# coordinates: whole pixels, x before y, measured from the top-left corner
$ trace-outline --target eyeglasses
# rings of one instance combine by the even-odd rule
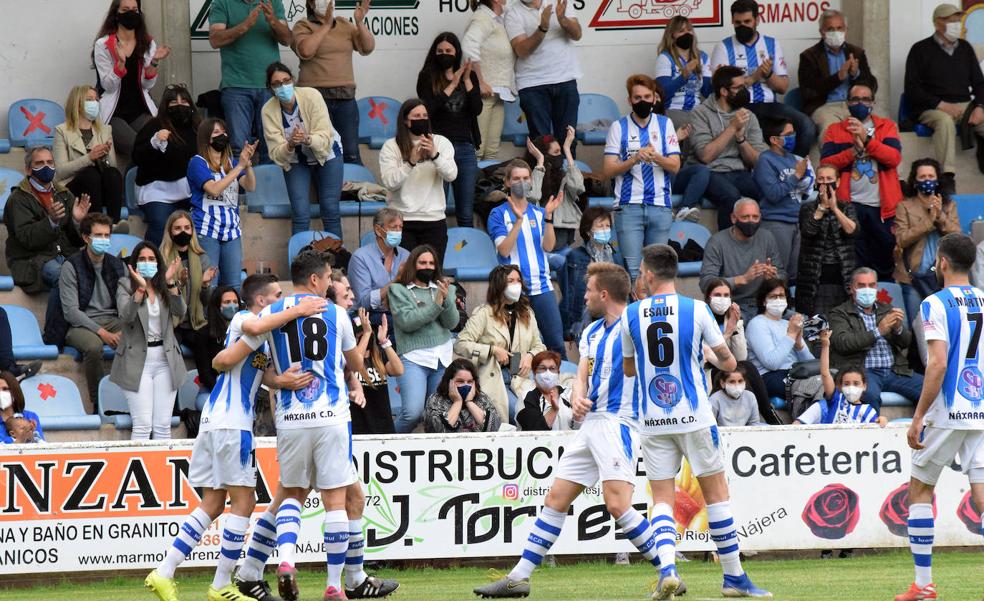
[[[555,373],[559,373],[559,370],[556,368],[548,367],[544,366],[540,366],[536,369],[536,373],[545,373],[550,372]]]
[[[855,104],[862,103],[867,105],[871,105],[874,103],[874,99],[871,97],[848,97],[848,103]]]
[[[292,78],[289,78],[282,81],[276,82],[272,82],[270,85],[273,90],[279,90],[282,86],[287,85],[292,83]]]

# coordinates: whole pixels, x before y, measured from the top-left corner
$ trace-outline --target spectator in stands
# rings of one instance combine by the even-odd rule
[[[912,341],[912,333],[907,326],[904,311],[877,299],[878,282],[876,272],[868,267],[857,268],[852,277],[852,298],[832,310],[828,315],[831,331],[831,365],[840,372],[849,369],[863,369],[867,379],[867,389],[864,394],[864,401],[878,410],[881,403],[880,396],[882,391],[900,394],[914,403],[918,400],[923,384],[923,376],[912,371],[908,362],[908,348]]]
[[[758,371],[765,383],[767,392],[770,397],[786,398],[785,379],[794,362],[812,360],[813,356],[803,340],[803,315],[796,313],[788,319],[782,318],[787,308],[789,295],[787,286],[782,279],[771,277],[762,282],[757,295],[758,315],[749,321],[746,331],[749,348],[749,359]]]
[[[760,289],[761,279],[786,278],[785,267],[776,242],[771,232],[760,229],[761,214],[757,203],[751,199],[743,199],[734,205],[731,221],[733,225],[712,235],[705,248],[700,275],[700,285],[705,291],[711,278],[724,278],[732,288],[732,299],[741,309],[743,318],[748,321],[755,315],[760,304],[756,297]]]
[[[352,58],[354,53],[364,56],[371,54],[375,48],[375,39],[365,20],[370,8],[370,0],[362,0],[357,3],[352,21],[334,14],[335,3],[322,0],[306,0],[306,17],[295,23],[293,28],[291,47],[300,60],[297,85],[318,89],[326,103],[331,122],[341,138],[344,163],[362,164],[359,149],[359,113],[356,97],[356,85]]]
[[[895,263],[894,278],[902,287],[907,313],[913,316],[919,315],[919,306],[923,299],[940,288],[934,267],[937,247],[941,237],[950,233],[959,233],[961,229],[956,203],[940,185],[941,166],[935,159],[925,158],[913,162],[906,184],[908,195],[896,208],[895,233],[898,249],[898,258]]]
[[[39,416],[35,412],[25,409],[25,399],[17,377],[9,371],[1,371],[0,376],[0,444],[9,444],[27,442],[44,441],[44,435]],[[25,428],[23,423],[17,424],[16,432],[11,432],[7,424],[15,425],[10,421],[15,419],[26,420],[32,428]]]
[[[515,102],[517,94],[515,80],[515,56],[503,22],[506,0],[470,0],[473,13],[462,39],[462,50],[465,58],[471,62],[473,71],[477,75],[484,106],[478,118],[481,145],[477,156],[478,160],[489,160],[497,158],[504,121],[504,102]]]
[[[798,140],[792,152],[800,156],[807,156],[816,139],[816,127],[807,115],[777,100],[777,95],[786,93],[789,85],[787,66],[781,46],[775,38],[758,33],[759,19],[759,4],[754,0],[735,0],[730,8],[735,35],[718,42],[712,51],[710,60],[712,73],[724,64],[739,68],[745,76],[743,84],[750,88],[750,102],[747,107],[760,120],[767,116],[789,119],[794,125]]]
[[[568,0],[532,0],[528,2],[512,2],[504,11],[504,25],[516,57],[515,73],[521,108],[526,117],[531,137],[552,133],[556,139],[564,138],[567,126],[578,126],[579,95],[576,81],[582,74],[574,43],[582,38],[582,29],[577,19],[567,15]]]
[[[532,184],[528,200],[536,204],[542,204],[543,199],[556,196],[562,188],[564,192],[564,200],[554,213],[555,251],[551,256],[551,266],[556,270],[562,269],[563,261],[555,265],[552,257],[574,243],[574,233],[579,226],[582,212],[577,203],[579,198],[585,191],[584,176],[573,157],[571,149],[576,137],[576,130],[569,126],[563,146],[550,134],[527,140],[527,152],[524,158],[528,165],[533,165]]]
[[[676,221],[700,222],[702,204],[706,190],[710,182],[711,172],[705,165],[691,161],[687,162],[686,156],[691,155],[689,141],[694,128],[690,123],[676,129],[677,140],[681,148],[681,164],[683,165],[677,173],[671,177],[673,194],[681,196],[680,202],[674,204],[675,210],[674,217]]]
[[[727,427],[760,426],[765,424],[760,417],[756,397],[746,386],[745,371],[743,366],[739,366],[736,370],[730,372],[720,371],[716,374],[715,385],[716,391],[710,395],[709,400],[718,426]]]
[[[673,219],[669,178],[680,169],[680,152],[673,123],[662,114],[663,90],[653,79],[646,75],[638,74],[629,77],[626,82],[628,101],[632,108],[632,112],[613,123],[608,134],[602,171],[606,178],[615,178],[614,191],[619,210],[614,214],[619,243],[631,277],[638,276],[643,246],[667,242]]]
[[[15,283],[27,293],[37,293],[57,286],[62,263],[84,244],[78,230],[81,221],[89,211],[90,202],[87,196],[76,198],[68,189],[54,181],[56,171],[52,151],[46,147],[32,147],[25,152],[24,160],[26,177],[15,187],[11,189],[3,214],[8,234],[5,251],[7,264]]]
[[[670,19],[666,25],[658,50],[659,54],[656,63],[656,80],[664,90],[666,114],[679,129],[690,122],[690,113],[712,92],[711,71],[707,54],[699,49],[695,30],[691,21],[686,16],[676,15]]]
[[[816,173],[817,200],[804,203],[799,209],[799,224],[802,243],[798,264],[798,279],[795,310],[810,317],[816,314],[826,315],[828,311],[846,300],[850,286],[850,277],[856,265],[856,259],[854,238],[859,234],[857,217],[854,203],[842,201],[837,197],[838,169],[827,163],[818,166]]]
[[[331,285],[327,291],[326,295],[327,299],[339,305],[347,312],[354,306],[355,298],[347,276],[344,270],[340,268],[332,268],[330,273]]]
[[[173,211],[190,210],[191,190],[187,179],[188,165],[197,152],[197,134],[201,119],[195,109],[190,91],[183,84],[167,85],[161,97],[161,112],[140,130],[134,143],[133,162],[137,170],[135,181],[136,187],[136,200],[143,213],[146,226],[145,239],[157,245],[162,243],[166,222]]]
[[[100,213],[90,213],[84,217],[79,228],[85,247],[67,259],[61,270],[58,290],[62,316],[66,325],[62,328],[52,328],[46,323],[46,330],[61,329],[64,333],[64,344],[75,348],[81,355],[90,401],[95,409],[97,403],[99,382],[104,375],[103,360],[104,345],[116,349],[120,343],[122,325],[119,318],[116,294],[118,282],[127,274],[122,260],[108,253],[112,223],[108,216]]]
[[[171,214],[166,224],[165,235],[161,251],[165,264],[169,264],[177,258],[182,262],[176,277],[179,293],[183,298],[187,308],[183,320],[175,326],[175,332],[178,342],[190,348],[195,352],[202,332],[207,325],[205,308],[208,304],[217,268],[211,264],[208,256],[202,248],[197,239],[190,214],[180,210]]]
[[[210,391],[214,388],[218,374],[212,366],[212,361],[216,355],[226,348],[225,340],[228,327],[233,317],[243,308],[243,304],[236,289],[230,286],[218,286],[211,295],[207,304],[206,313],[206,327],[200,330],[196,346],[193,347],[195,363],[197,368],[200,386]]]
[[[811,116],[819,131],[819,137],[822,141],[827,127],[850,116],[846,104],[850,86],[856,83],[867,82],[874,92],[877,88],[876,78],[872,75],[864,49],[845,42],[848,29],[845,17],[841,11],[834,9],[825,9],[818,18],[821,40],[801,53],[799,59],[798,78],[803,105],[803,112]]]
[[[421,245],[412,250],[397,279],[389,288],[388,301],[392,315],[398,354],[403,358],[405,373],[400,379],[402,407],[394,428],[399,433],[412,432],[420,421],[426,400],[436,389],[444,371],[452,363],[453,347],[450,330],[458,324],[459,316],[455,303],[455,286],[450,284],[443,278],[441,265],[437,258],[437,252],[431,245]]]
[[[466,359],[455,359],[444,372],[437,389],[427,399],[424,419],[425,433],[491,432],[498,431],[501,425],[501,418],[494,404],[481,389],[480,381],[475,366]]]
[[[157,114],[157,107],[149,93],[157,81],[159,63],[170,55],[171,49],[165,45],[158,46],[148,32],[138,0],[112,0],[94,45],[93,60],[102,94],[100,101],[100,115],[103,122],[110,125],[116,152],[123,157],[131,157],[137,132],[152,118]]]
[[[166,265],[156,247],[145,241],[136,246],[127,261],[128,277],[120,278],[116,292],[116,301],[119,312],[119,321],[124,325],[120,344],[126,351],[115,354],[110,379],[124,391],[133,422],[132,440],[147,440],[152,437],[157,440],[169,439],[171,434],[171,416],[177,391],[185,381],[187,372],[174,332],[174,320],[183,318],[186,308],[184,300],[178,290],[176,278],[182,266],[178,258]]]
[[[116,157],[113,147],[111,126],[100,123],[98,95],[95,89],[86,84],[72,88],[65,105],[66,122],[55,127],[53,151],[60,184],[65,185],[76,197],[86,194],[90,199],[91,211],[108,213],[114,224],[120,223],[121,211],[123,203],[123,179],[117,167]],[[128,232],[128,226],[117,228],[124,233]]]
[[[198,154],[191,159],[187,169],[187,177],[191,191],[192,217],[199,242],[208,255],[211,264],[218,267],[221,285],[239,286],[241,278],[242,258],[242,247],[239,208],[239,192],[240,186],[247,191],[254,191],[257,181],[250,161],[259,143],[245,144],[237,160],[233,159],[225,123],[220,119],[211,118],[204,121],[199,128],[197,136]]]
[[[544,341],[547,347],[565,357],[562,320],[550,277],[547,253],[554,248],[553,214],[563,201],[564,193],[562,189],[556,197],[550,197],[542,208],[528,202],[532,178],[529,165],[520,159],[509,162],[506,171],[506,183],[510,192],[505,202],[493,209],[489,217],[487,230],[495,245],[499,263],[517,265],[522,273],[524,286],[529,292],[529,299]]]
[[[942,184],[949,193],[954,193],[956,138],[955,123],[971,128],[976,135],[978,164],[984,172],[984,77],[974,48],[968,41],[961,39],[964,11],[951,4],[940,4],[933,11],[934,34],[912,46],[907,57],[904,80],[904,90],[909,111],[919,122],[932,128],[935,157],[941,164],[944,173]]]
[[[835,379],[831,374],[830,362],[832,332],[828,330],[820,333],[821,350],[820,357],[820,371],[823,388],[823,399],[814,403],[795,420],[795,424],[876,423],[883,427],[888,423],[887,418],[878,415],[880,406],[871,404],[866,398],[867,386],[870,378],[866,376],[865,370],[854,367],[846,367],[839,369]],[[841,550],[840,558],[850,557],[852,550]],[[830,558],[831,551],[823,551],[820,558]]]
[[[537,387],[528,392],[516,417],[516,422],[519,429],[525,431],[566,431],[579,429],[582,422],[575,420],[570,398],[573,392],[573,386],[564,387],[560,385],[560,374],[561,358],[553,351],[542,351],[533,356],[532,369]]]
[[[358,338],[357,348],[363,355],[367,373],[370,377],[370,381],[366,381],[360,371],[354,372],[360,383],[366,402],[363,407],[354,402],[350,403],[353,434],[395,434],[395,428],[389,395],[388,378],[398,378],[404,374],[404,365],[388,335],[388,321],[384,313],[378,327],[374,330],[365,308],[359,308],[359,322],[355,326],[355,333]]]
[[[376,212],[373,218],[373,243],[361,247],[353,253],[349,263],[348,271],[357,307],[369,309],[371,322],[379,325],[381,315],[388,314],[388,294],[390,286],[397,278],[399,272],[410,252],[400,246],[403,232],[403,215],[398,211],[387,206]]]
[[[268,150],[263,140],[262,108],[271,95],[265,74],[266,66],[281,59],[278,45],[291,45],[292,35],[286,20],[282,1],[262,0],[256,4],[233,0],[212,0],[209,15],[209,41],[212,48],[220,49],[221,65],[221,103],[228,125],[229,142],[233,153],[239,154],[251,140],[258,140],[260,162],[268,163]]]
[[[401,246],[411,251],[421,244],[430,244],[436,249],[438,262],[442,262],[447,244],[446,196],[444,184],[455,180],[458,172],[454,157],[454,147],[448,139],[432,132],[427,106],[420,99],[412,98],[403,103],[399,112],[396,137],[385,142],[379,154],[381,184],[387,188],[387,205],[401,213],[404,218]]]
[[[797,267],[800,245],[799,214],[800,206],[809,196],[814,186],[815,174],[808,157],[793,154],[796,143],[796,133],[791,122],[783,117],[766,120],[763,126],[763,135],[771,148],[761,153],[753,172],[756,181],[761,191],[761,227],[771,232],[777,243],[782,261],[786,267],[790,281],[796,281]]]
[[[760,153],[768,148],[764,142],[757,116],[748,110],[749,93],[745,85],[744,71],[737,67],[724,66],[716,70],[712,77],[713,96],[709,97],[693,111],[691,122],[693,129],[690,138],[694,154],[690,162],[705,164],[711,173],[705,195],[718,209],[718,229],[723,230],[729,226],[728,218],[736,202],[742,197],[758,199],[761,193],[751,172],[757,161]]]
[[[869,84],[855,84],[850,89],[847,106],[851,116],[845,120],[829,126],[822,145],[821,161],[832,165],[840,171],[840,184],[837,189],[838,199],[853,204],[858,217],[857,222],[862,234],[854,240],[859,265],[871,267],[877,271],[880,279],[890,280],[894,266],[893,251],[895,243],[893,232],[896,205],[903,199],[897,169],[901,161],[901,145],[896,124],[892,120],[872,114],[875,96]]]
[[[42,361],[34,361],[26,365],[20,365],[16,363],[14,355],[12,334],[7,311],[0,305],[0,372],[9,372],[22,379],[31,377],[39,372],[42,367]]]
[[[517,265],[498,265],[490,274],[486,303],[476,308],[459,334],[454,346],[455,354],[473,362],[479,370],[479,378],[486,395],[491,399],[501,417],[508,422],[514,414],[518,399],[533,386],[532,369],[533,356],[546,349],[540,337],[540,330],[528,297],[524,294],[522,275]]]
[[[456,219],[458,227],[473,227],[473,214],[475,183],[477,176],[477,149],[481,142],[478,121],[478,117],[483,108],[481,92],[477,74],[472,71],[471,62],[462,58],[461,45],[456,35],[450,32],[444,32],[436,36],[417,79],[416,92],[426,105],[433,132],[448,139],[454,148],[454,160],[457,167],[457,175],[447,188],[453,189]]]
[[[614,247],[612,232],[612,212],[602,207],[588,207],[583,213],[579,226],[579,234],[583,242],[567,255],[565,265],[566,276],[564,280],[566,284],[562,291],[561,312],[563,326],[566,339],[578,340],[582,329],[591,321],[590,316],[585,313],[585,303],[584,299],[589,264],[597,262],[612,263],[623,267],[624,262],[618,250]]]
[[[265,140],[271,160],[283,169],[292,213],[292,234],[310,231],[311,184],[314,180],[323,230],[342,238],[341,215],[339,205],[344,174],[341,140],[335,130],[321,94],[313,88],[295,87],[292,73],[288,67],[279,61],[270,64],[267,69],[267,84],[274,95],[262,108],[262,118]]]

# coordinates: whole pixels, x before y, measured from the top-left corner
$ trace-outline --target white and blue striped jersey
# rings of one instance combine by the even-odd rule
[[[680,155],[680,149],[674,126],[671,120],[663,115],[653,114],[645,125],[639,126],[634,115],[623,116],[610,126],[604,154],[618,156],[620,161],[625,161],[636,154],[642,149],[651,145],[663,156]],[[619,205],[637,204],[672,207],[672,183],[670,174],[665,172],[658,164],[637,163],[630,170],[615,177],[614,192]]]
[[[665,109],[691,111],[702,102],[702,93],[704,77],[709,79],[712,75],[707,54],[700,50],[701,72],[693,72],[674,93],[670,99],[664,99]],[[670,78],[675,80],[681,76],[681,68],[669,51],[664,51],[657,57],[655,74],[657,81],[661,78]]]
[[[591,413],[609,414],[630,422],[633,428],[638,417],[638,393],[634,387],[635,378],[626,378],[623,371],[623,359],[620,320],[606,326],[605,319],[601,318],[591,324],[583,331],[579,345],[579,356],[588,360],[587,398],[592,401]]]
[[[637,373],[635,384],[639,394],[639,431],[649,435],[685,433],[717,425],[708,397],[704,371],[703,343],[712,348],[725,344],[724,337],[709,308],[704,302],[676,294],[654,295],[631,304],[626,309],[621,321],[623,355],[628,359],[634,359]]]
[[[863,403],[851,404],[838,389],[829,400],[822,399],[815,402],[802,414],[795,419],[804,424],[834,424],[857,423],[862,424],[875,422],[878,417],[878,411],[870,405]]]
[[[223,168],[218,172],[212,171],[204,157],[197,155],[190,160],[187,171],[187,179],[191,190],[192,220],[198,236],[211,238],[221,241],[237,240],[241,235],[239,208],[239,185],[238,178],[225,188],[219,197],[213,197],[204,190],[204,184],[210,181],[219,181],[227,175]],[[232,161],[233,169],[239,162],[234,158]]]
[[[546,253],[542,247],[545,225],[544,220],[545,214],[542,208],[529,203],[520,224],[521,230],[508,258],[496,253],[499,263],[517,265],[520,269],[522,276],[531,296],[542,294],[553,290],[550,278],[550,269]],[[490,212],[487,224],[487,230],[496,247],[506,238],[516,224],[517,218],[512,211],[508,202],[504,202]]]
[[[925,423],[934,427],[962,430],[984,430],[984,377],[980,368],[980,363],[984,348],[982,333],[984,326],[984,292],[973,286],[951,286],[932,295],[922,302],[920,312],[926,341],[939,340],[947,343],[947,362],[945,375],[940,392],[926,414]]]
[[[299,391],[279,390],[276,411],[276,429],[299,429],[350,422],[348,391],[344,373],[345,363],[343,352],[353,350],[356,344],[352,323],[346,312],[335,304],[330,304],[322,314],[295,320],[268,334],[274,367],[279,375],[298,364],[302,371],[311,372],[315,377],[311,385]],[[307,294],[297,294],[285,297],[264,309],[259,316],[278,313],[292,307]]]
[[[781,46],[775,38],[758,34],[756,41],[750,46],[743,45],[733,36],[726,38],[715,45],[711,55],[711,72],[715,71],[719,66],[726,65],[736,66],[744,69],[747,75],[752,74],[765,59],[772,57],[773,73],[780,76],[788,76],[788,71]],[[750,87],[751,103],[775,102],[775,93],[763,82],[757,82]]]
[[[229,429],[252,432],[256,397],[268,362],[266,346],[261,339],[245,336],[245,341],[254,350],[229,371],[219,373],[209,398],[202,410],[200,425],[200,431]],[[240,311],[231,319],[225,340],[226,349],[234,344],[243,337],[242,324],[247,320],[257,318],[251,311]]]

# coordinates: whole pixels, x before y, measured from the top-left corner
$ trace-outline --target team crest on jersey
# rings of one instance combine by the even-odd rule
[[[251,363],[251,367],[258,370],[262,371],[267,368],[269,359],[265,354],[261,353],[254,353]]]
[[[325,389],[325,384],[323,379],[315,375],[311,383],[305,388],[294,392],[297,399],[302,403],[306,405],[313,404],[323,393]]]
[[[595,362],[595,358],[593,357],[588,357],[588,374],[593,376],[594,372]]]
[[[682,398],[682,384],[677,378],[669,374],[659,374],[650,381],[649,386],[649,396],[654,402],[658,406],[669,412],[679,403]]]
[[[984,376],[976,366],[967,366],[961,372],[958,381],[958,390],[963,397],[975,403],[980,403],[984,398]]]

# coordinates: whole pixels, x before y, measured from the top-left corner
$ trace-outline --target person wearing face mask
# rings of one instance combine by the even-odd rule
[[[76,196],[88,194],[93,212],[106,212],[117,226],[115,230],[121,233],[129,232],[128,223],[119,221],[123,202],[123,178],[117,167],[116,155],[113,149],[111,126],[100,123],[98,94],[92,86],[82,85],[72,88],[65,105],[65,122],[56,126],[52,150],[60,183],[64,185]]]
[[[181,262],[181,267],[176,277],[179,293],[183,297],[188,308],[183,319],[176,325],[175,333],[179,343],[190,348],[195,355],[196,364],[210,362],[213,355],[199,357],[199,342],[207,325],[206,309],[213,289],[212,285],[218,270],[211,264],[207,254],[201,247],[195,234],[191,215],[185,211],[180,210],[171,214],[165,226],[165,235],[161,251],[164,261],[168,264],[178,258]]]
[[[403,103],[398,114],[396,137],[385,142],[379,154],[380,182],[387,190],[387,206],[400,212],[404,218],[401,246],[411,251],[421,244],[432,244],[437,251],[439,261],[443,261],[447,243],[446,193],[444,184],[456,180],[458,169],[454,159],[454,147],[450,140],[432,131],[428,108],[421,99],[412,98]]]
[[[541,204],[543,200],[557,195],[560,190],[564,190],[564,200],[554,214],[554,229],[556,240],[554,251],[550,256],[551,266],[554,270],[559,270],[563,264],[562,258],[566,256],[570,246],[574,244],[574,234],[579,225],[582,212],[577,203],[579,198],[585,191],[584,176],[573,157],[572,146],[576,137],[576,129],[569,127],[562,145],[550,134],[527,140],[527,153],[522,159],[533,167],[531,188],[528,198],[532,203]]]
[[[164,238],[166,222],[173,211],[190,210],[191,191],[187,177],[188,164],[198,151],[196,143],[197,132],[201,119],[195,108],[190,90],[182,84],[173,84],[166,87],[161,98],[161,111],[139,131],[134,142],[133,163],[137,170],[135,181],[136,187],[136,200],[142,212],[146,226],[145,239],[160,246]]]
[[[881,391],[898,393],[914,403],[918,400],[923,384],[923,377],[911,369],[908,359],[909,346],[913,343],[912,331],[908,328],[904,311],[878,299],[878,286],[875,271],[862,267],[855,270],[851,280],[852,297],[829,312],[827,316],[831,331],[831,366],[840,371],[850,368],[864,370],[867,386],[863,401],[878,409],[881,404]]]
[[[8,423],[13,419],[25,419],[34,426],[34,434],[31,438],[39,438],[38,443],[45,440],[40,418],[35,412],[25,409],[25,401],[23,392],[16,376],[9,371],[1,371],[0,376],[0,444],[12,444],[16,442],[14,435],[8,428]]]
[[[546,350],[539,333],[540,328],[523,288],[522,274],[516,265],[499,265],[490,272],[486,304],[476,307],[454,343],[454,354],[470,359],[477,367],[482,388],[496,406],[499,416],[510,423],[518,408],[517,404],[534,385],[532,367],[534,356]]]
[[[471,61],[473,71],[477,76],[484,105],[478,119],[481,142],[477,157],[480,161],[495,159],[498,153],[504,121],[504,102],[514,102],[518,93],[515,81],[515,55],[505,28],[503,15],[507,2],[503,0],[471,0],[472,16],[461,40],[464,57]]]
[[[910,112],[919,122],[932,128],[935,159],[941,163],[948,190],[952,195],[952,180],[956,171],[955,163],[957,136],[955,124],[971,130],[976,138],[978,167],[984,171],[984,77],[973,45],[962,38],[964,10],[951,4],[940,4],[933,10],[932,19],[934,34],[914,44],[907,55],[904,79],[904,91]],[[968,130],[962,133],[963,149],[971,147]]]
[[[403,231],[403,216],[399,211],[385,206],[373,216],[374,242],[361,247],[352,253],[348,268],[348,272],[357,307],[367,309],[370,313],[370,319],[374,325],[379,325],[382,315],[389,315],[388,295],[390,286],[396,279],[409,254],[407,250],[401,246]]]
[[[583,327],[592,321],[590,314],[586,312],[584,297],[589,266],[594,263],[611,263],[624,267],[624,262],[620,253],[615,246],[612,212],[602,207],[588,207],[581,218],[578,230],[583,243],[573,249],[567,256],[564,269],[566,274],[561,303],[561,314],[564,330],[565,339],[572,340],[579,339]]]
[[[879,407],[864,402],[867,380],[864,370],[849,367],[839,370],[835,378],[831,375],[830,362],[832,331],[827,330],[820,333],[821,352],[820,357],[820,371],[823,387],[824,398],[814,403],[793,422],[797,424],[839,424],[852,423],[857,424],[876,423],[883,427],[888,423],[887,418],[879,415]]]
[[[748,322],[746,330],[750,362],[755,366],[765,383],[767,392],[770,397],[786,397],[785,379],[793,363],[810,360],[814,358],[803,339],[803,315],[796,313],[788,319],[783,318],[788,306],[788,289],[784,280],[775,278],[768,278],[763,281],[758,290],[757,299],[759,314]]]
[[[199,383],[202,388],[211,391],[216,385],[218,373],[212,366],[212,359],[226,348],[226,336],[230,321],[242,309],[242,302],[236,289],[229,286],[220,286],[215,288],[210,297],[206,306],[206,325],[199,333],[196,346],[192,348],[195,353],[195,364],[198,369]]]
[[[112,0],[95,42],[92,57],[97,74],[99,91],[100,117],[102,122],[111,126],[115,149],[124,163],[128,162],[133,150],[136,134],[152,118],[157,115],[158,109],[150,94],[157,81],[159,64],[170,56],[171,50],[167,45],[158,45],[148,32],[139,0]]]
[[[849,116],[846,104],[849,88],[853,83],[868,82],[874,91],[877,87],[877,80],[871,72],[864,49],[845,41],[848,29],[844,13],[835,9],[825,9],[818,18],[821,41],[802,52],[799,57],[798,78],[803,104],[803,112],[811,116],[819,131],[819,139],[824,139],[825,130],[832,124],[845,119]]]
[[[436,390],[427,399],[424,418],[425,433],[494,432],[498,431],[502,424],[501,419],[494,404],[482,390],[475,366],[466,359],[456,359],[446,369]]]
[[[661,85],[668,100],[665,104],[666,114],[678,128],[687,125],[690,121],[690,114],[712,91],[710,63],[707,54],[699,49],[695,31],[692,23],[686,16],[676,15],[667,22],[658,50],[659,54],[656,63],[656,81]]]
[[[740,367],[731,372],[719,371],[715,381],[716,391],[710,395],[709,400],[718,426],[729,427],[759,426],[765,424],[760,417],[756,397],[747,389],[744,370]]]
[[[574,389],[570,382],[565,382],[566,386],[561,385],[560,365],[561,361],[558,355],[550,351],[542,351],[533,357],[532,369],[536,387],[527,393],[522,407],[516,416],[516,424],[521,431],[566,431],[579,429],[584,420],[575,420],[570,397]]]
[[[901,144],[897,126],[892,120],[872,114],[875,97],[870,85],[862,83],[850,87],[847,106],[851,116],[828,127],[821,151],[821,161],[832,165],[840,171],[840,179],[836,194],[840,202],[849,202],[855,206],[859,228],[863,234],[855,238],[855,248],[859,264],[870,266],[877,271],[881,280],[891,280],[894,267],[894,220],[897,206],[903,197],[897,169],[901,161]]]

